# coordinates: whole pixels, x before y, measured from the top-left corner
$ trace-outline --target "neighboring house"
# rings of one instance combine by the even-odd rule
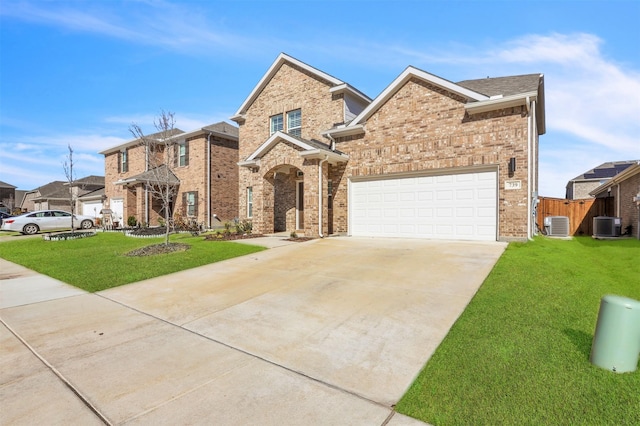
[[[222,222],[234,220],[238,215],[238,198],[237,194],[238,180],[238,128],[228,123],[220,122],[186,133],[179,129],[173,129],[172,138],[176,142],[170,146],[176,152],[170,153],[175,163],[168,166],[168,172],[172,173],[173,185],[177,185],[177,195],[171,205],[170,215],[177,213],[210,227],[218,225]],[[126,224],[129,217],[134,216],[137,222],[150,224],[154,226],[159,224],[158,218],[164,218],[161,202],[153,198],[147,186],[154,184],[153,172],[149,170],[146,148],[137,139],[101,152],[105,157],[105,173],[106,181],[104,206],[113,212],[113,220]],[[147,139],[159,138],[159,134],[147,135]]]
[[[68,211],[70,211],[69,198],[69,189],[65,182],[61,181],[53,181],[30,191],[27,191],[22,201],[21,208],[22,210],[27,212],[39,210],[54,209]]]
[[[20,206],[23,211],[31,211],[53,209],[70,212],[70,198],[69,183],[64,181],[54,181],[30,191],[26,191]],[[91,175],[77,180],[73,183],[72,188],[73,197],[76,201],[75,212],[81,214],[82,208],[79,198],[88,193],[104,188],[104,177]]]
[[[8,213],[12,212],[17,204],[16,201],[16,187],[0,180],[0,211]]]
[[[525,240],[533,235],[538,176],[538,136],[545,133],[544,78],[539,74],[465,81],[454,83],[410,66],[373,100],[347,83],[285,54],[280,54],[231,119],[239,123],[240,145],[240,217],[252,219],[255,232],[297,231],[313,237],[345,232],[350,235],[472,240]]]
[[[74,197],[76,200],[76,206],[75,210],[77,214],[92,216],[98,218],[103,207],[104,196],[105,192],[105,176],[89,176],[85,178],[76,180],[73,184]]]
[[[607,182],[607,181],[620,173],[630,166],[637,163],[637,161],[618,161],[616,162],[606,162],[572,179],[567,183],[566,190],[566,199],[586,199],[591,198],[590,192]]]
[[[640,161],[636,161],[635,163],[629,166],[623,171],[619,173],[602,185],[591,191],[589,195],[597,198],[606,197],[614,197],[614,217],[620,217],[622,232],[624,233],[628,226],[632,226],[632,235],[640,240]]]

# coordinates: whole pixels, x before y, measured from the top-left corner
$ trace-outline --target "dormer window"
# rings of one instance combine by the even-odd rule
[[[283,119],[283,114],[276,114],[278,115],[271,116],[270,119],[270,135],[273,135],[275,132],[284,130],[283,129],[284,124]]]
[[[294,136],[301,137],[301,110],[297,109],[287,113],[287,132]]]

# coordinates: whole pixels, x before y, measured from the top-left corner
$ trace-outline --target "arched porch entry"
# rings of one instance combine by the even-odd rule
[[[295,166],[290,164],[281,164],[269,170],[263,177],[264,180],[263,201],[265,208],[265,227],[272,225],[273,232],[295,232],[299,233],[304,232],[305,226],[305,193],[304,174],[302,170]]]

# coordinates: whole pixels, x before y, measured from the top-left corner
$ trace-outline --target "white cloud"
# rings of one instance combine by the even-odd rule
[[[17,19],[41,23],[77,32],[92,33],[125,40],[139,44],[159,46],[168,49],[185,53],[210,52],[215,48],[234,49],[256,49],[256,43],[240,35],[224,30],[221,24],[207,21],[204,13],[200,12],[197,4],[192,3],[188,6],[161,1],[130,2],[125,8],[120,8],[126,12],[119,14],[105,2],[53,2],[49,3],[37,2],[6,2],[0,10],[0,14]]]

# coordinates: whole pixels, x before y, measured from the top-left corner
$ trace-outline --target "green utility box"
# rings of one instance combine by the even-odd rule
[[[599,367],[619,373],[636,371],[640,354],[640,302],[626,297],[614,295],[606,295],[601,300],[600,308],[590,356],[591,363]]]

